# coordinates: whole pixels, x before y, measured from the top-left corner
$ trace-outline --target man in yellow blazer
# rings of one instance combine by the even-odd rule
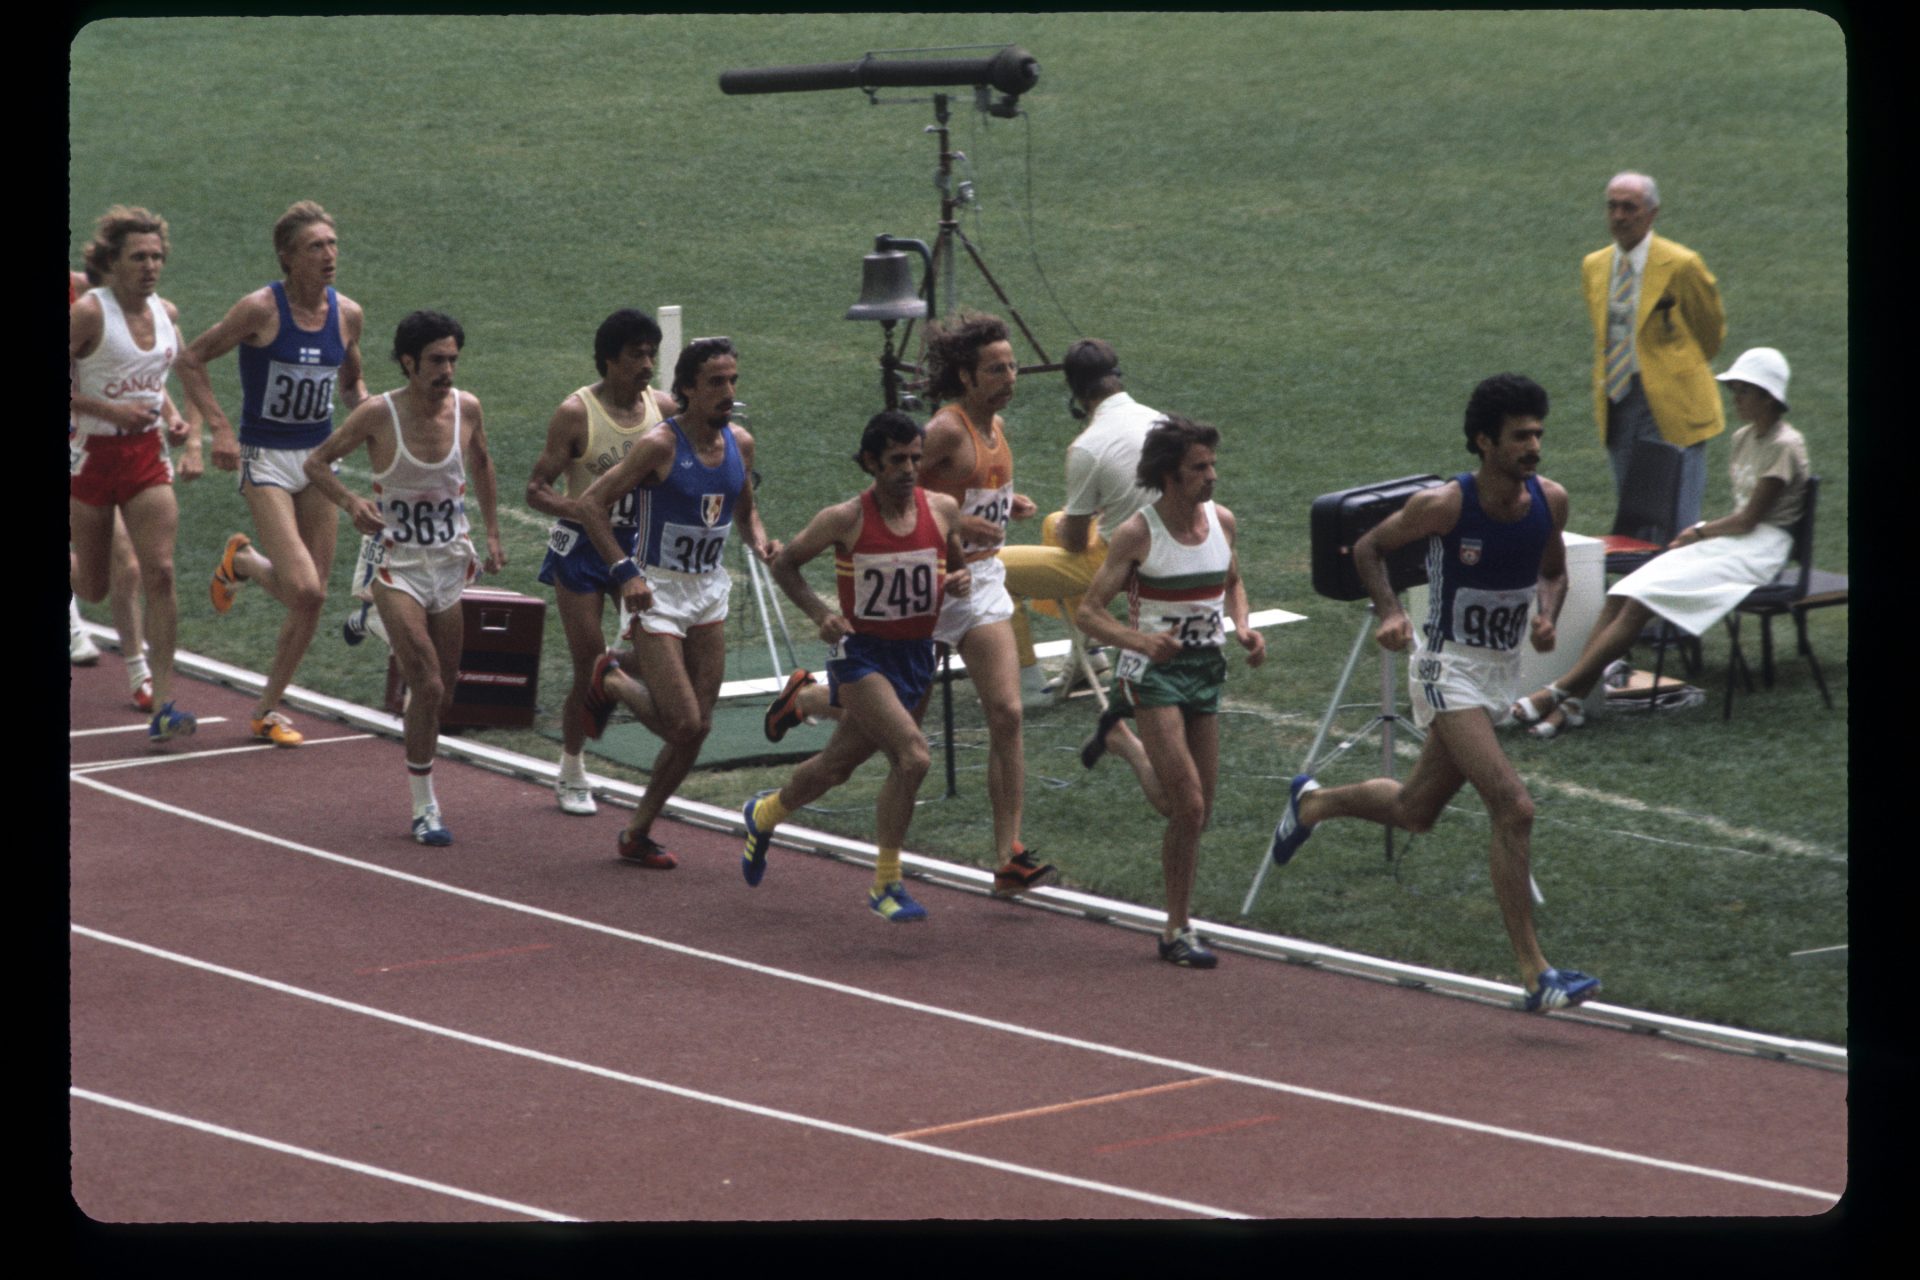
[[[1657,185],[1645,174],[1622,172],[1606,188],[1607,218],[1614,244],[1586,256],[1582,265],[1583,289],[1595,335],[1593,375],[1596,419],[1620,490],[1635,440],[1661,439],[1684,450],[1678,530],[1699,520],[1706,479],[1706,441],[1724,430],[1723,404],[1710,362],[1726,337],[1725,314],[1715,279],[1698,253],[1650,231],[1660,208]]]

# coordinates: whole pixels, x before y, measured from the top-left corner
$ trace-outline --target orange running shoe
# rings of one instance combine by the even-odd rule
[[[235,533],[228,539],[221,559],[213,573],[210,583],[210,597],[215,613],[223,615],[230,611],[243,580],[237,574],[234,562],[237,552],[250,545],[250,540],[244,533]]]

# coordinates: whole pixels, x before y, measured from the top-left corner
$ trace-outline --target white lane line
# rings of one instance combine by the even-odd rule
[[[80,730],[70,730],[70,739],[104,735],[142,733],[147,732],[150,726],[148,721],[144,720],[135,724]],[[197,718],[197,724],[202,725],[225,723],[227,718],[214,716]]]
[[[201,760],[225,755],[290,750],[265,742],[197,752],[179,752],[113,759],[70,766],[70,776],[138,767]],[[325,738],[306,738],[299,749],[335,744],[379,739],[379,734],[351,734]]]
[[[69,929],[81,936],[316,1003],[475,1046],[697,1102],[952,1161],[1213,1218],[1244,1219],[1251,1215],[930,1145],[689,1088],[485,1037],[353,1002],[94,930],[72,923]]]
[[[313,857],[481,903],[761,975],[880,1004],[1057,1045],[1156,1066],[1183,1074],[1216,1076],[1253,1087],[1470,1132],[1669,1171],[1788,1193],[1835,1204],[1837,1193],[1593,1145],[1324,1091],[1081,1039],[918,1002],[704,950],[494,896],[300,844],[76,775],[75,782],[156,810]]]
[[[356,1161],[293,1145],[76,1087],[69,1087],[70,1096],[236,1141],[382,1179],[550,1222],[577,1222],[581,1219],[420,1178]]]

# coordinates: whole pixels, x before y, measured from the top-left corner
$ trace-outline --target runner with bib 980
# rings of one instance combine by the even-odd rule
[[[1478,384],[1463,417],[1466,448],[1480,459],[1477,469],[1419,493],[1357,541],[1352,558],[1379,618],[1375,641],[1391,652],[1413,647],[1409,685],[1415,723],[1429,734],[1407,782],[1384,778],[1328,789],[1304,774],[1296,777],[1269,851],[1277,864],[1288,863],[1319,822],[1344,816],[1425,833],[1464,784],[1471,784],[1485,803],[1492,829],[1491,879],[1508,937],[1527,991],[1526,1009],[1540,1011],[1582,1002],[1600,988],[1596,978],[1548,966],[1533,929],[1529,844],[1535,808],[1527,788],[1499,744],[1494,730],[1518,691],[1522,641],[1550,652],[1568,584],[1563,537],[1569,506],[1564,488],[1537,474],[1549,401],[1544,388],[1519,374],[1501,374]],[[1418,539],[1426,539],[1430,604],[1426,621],[1416,630],[1391,585],[1386,557]]]

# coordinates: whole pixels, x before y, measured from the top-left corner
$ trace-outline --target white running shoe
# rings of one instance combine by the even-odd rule
[[[581,816],[591,816],[597,813],[597,806],[588,782],[584,779],[572,780],[562,777],[555,780],[554,789],[560,809],[567,814]]]
[[[91,666],[98,662],[102,653],[81,624],[76,606],[70,604],[70,664],[78,666]]]

